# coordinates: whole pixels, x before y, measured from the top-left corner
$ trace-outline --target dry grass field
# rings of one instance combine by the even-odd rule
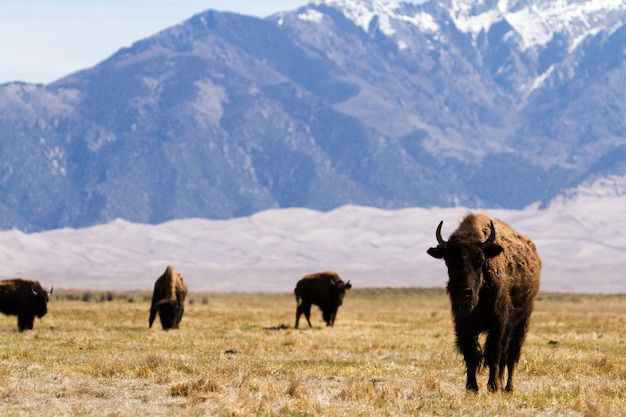
[[[180,329],[167,332],[159,328],[147,329],[150,293],[98,293],[55,290],[49,305],[49,315],[35,322],[34,331],[17,333],[15,317],[0,317],[0,415],[69,416],[91,415],[106,416],[397,416],[433,415],[454,416],[613,416],[626,414],[626,296],[603,296],[540,294],[517,375],[517,392],[513,394],[493,394],[486,392],[486,371],[480,374],[481,391],[477,395],[465,393],[463,359],[456,353],[448,301],[443,290],[411,289],[358,289],[348,291],[334,328],[322,327],[321,313],[315,308],[312,317],[313,329],[292,329],[296,304],[292,294],[191,294]]]

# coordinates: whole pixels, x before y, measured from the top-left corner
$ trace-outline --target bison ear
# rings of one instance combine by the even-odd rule
[[[503,250],[502,246],[496,244],[492,244],[492,245],[485,249],[484,252],[485,256],[488,258],[494,257],[500,254]]]
[[[427,253],[431,256],[438,259],[442,259],[445,255],[445,249],[440,246],[436,246],[438,247],[432,247],[427,250]]]

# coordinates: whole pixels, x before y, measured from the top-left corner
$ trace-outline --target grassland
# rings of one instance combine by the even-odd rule
[[[516,394],[493,394],[486,392],[486,371],[479,376],[481,391],[476,395],[465,393],[463,360],[455,351],[448,301],[443,291],[419,289],[359,289],[349,291],[334,328],[322,327],[321,314],[316,309],[312,315],[313,329],[292,329],[296,303],[291,294],[191,294],[180,330],[165,332],[159,328],[147,329],[149,294],[77,292],[56,290],[49,304],[49,315],[36,322],[33,332],[17,333],[15,317],[0,316],[0,415],[197,416],[398,416],[402,415],[487,416],[605,416],[626,415],[626,296],[603,296],[540,294],[518,372]]]

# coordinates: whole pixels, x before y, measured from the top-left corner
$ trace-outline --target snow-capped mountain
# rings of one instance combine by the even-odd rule
[[[561,192],[592,179],[610,175],[626,176],[626,74],[624,60],[626,6],[623,1],[575,0],[433,0],[420,5],[387,1],[321,0],[262,19],[209,10],[120,51],[94,67],[80,71],[48,85],[4,84],[0,88],[0,227],[30,230],[85,226],[122,218],[135,222],[155,223],[186,217],[231,218],[273,208],[304,207],[325,211],[347,204],[394,208],[431,205],[516,208],[550,200]]]
[[[378,29],[384,34],[397,40],[401,49],[408,44],[399,35],[396,39],[398,27],[409,25],[415,25],[419,31],[435,33],[441,30],[441,20],[428,11],[435,9],[445,9],[456,29],[477,39],[481,33],[489,33],[494,25],[505,23],[510,26],[507,37],[518,37],[520,49],[544,48],[557,36],[563,36],[568,42],[569,49],[573,49],[586,37],[621,26],[626,4],[621,0],[441,0],[424,7],[393,1],[349,0],[317,0],[311,3],[316,6],[323,5],[341,10],[342,14],[366,32],[370,32],[370,25],[373,21],[378,20]],[[321,19],[323,15],[312,8],[299,16],[313,21]]]
[[[581,41],[602,31],[609,31],[622,25],[623,14],[626,9],[626,3],[620,0],[542,0],[538,1],[524,0],[493,0],[489,1],[459,0],[450,0],[451,16],[457,28],[463,32],[471,34],[475,39],[482,32],[488,33],[494,25],[506,22],[512,30],[504,36],[518,36],[521,41],[519,45],[521,49],[544,48],[556,37],[562,37],[570,50],[575,49]]]

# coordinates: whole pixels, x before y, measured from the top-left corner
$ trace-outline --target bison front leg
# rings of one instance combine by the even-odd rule
[[[332,327],[334,324],[336,314],[336,310],[331,308],[327,309],[322,310],[323,319],[326,323],[326,325]]]
[[[174,328],[178,329],[184,313],[184,306],[181,302],[181,304],[178,304],[176,308],[176,315],[173,329]]]
[[[335,319],[336,319],[337,312],[336,308],[331,314],[330,319],[330,325],[331,327],[334,326]]]
[[[466,382],[466,389],[473,392],[478,392],[478,386],[476,378],[477,370],[481,362],[481,352],[479,348],[477,334],[466,333],[457,327],[457,347],[463,355],[466,366],[467,377]]]
[[[18,318],[18,328],[19,332],[23,332],[25,330],[31,330],[33,329],[35,316],[33,315],[19,315]]]

